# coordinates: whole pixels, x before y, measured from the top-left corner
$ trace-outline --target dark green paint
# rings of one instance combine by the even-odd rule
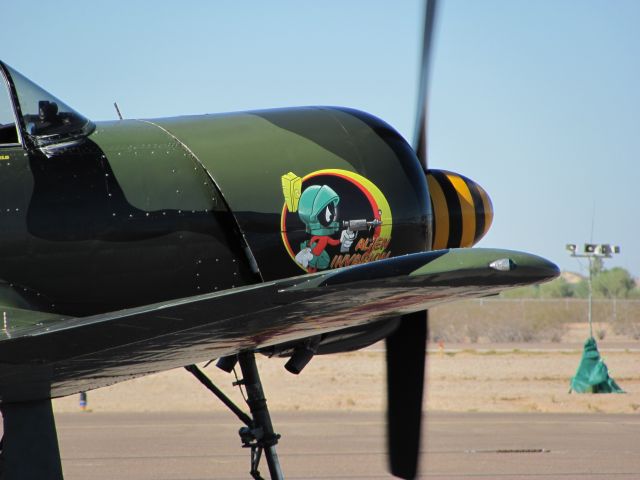
[[[127,120],[116,122],[100,123],[90,139],[96,143],[108,158],[111,168],[129,204],[143,211],[166,210],[201,211],[224,210],[224,206],[205,171],[187,150],[181,144],[155,125],[144,121]]]
[[[0,145],[0,304],[3,315],[0,336],[0,398],[3,402],[31,400],[69,394],[247,349],[277,349],[310,336],[325,335],[389,319],[448,300],[494,293],[510,286],[541,281],[558,274],[554,265],[527,254],[495,250],[427,252],[431,241],[431,212],[424,170],[407,142],[387,124],[367,113],[335,108],[299,108],[220,115],[93,123],[64,106],[64,115],[55,116],[55,98],[33,86],[48,111],[39,118],[37,103],[23,109],[17,102],[16,85],[8,78],[22,145]],[[284,248],[280,219],[283,206],[282,176],[291,171],[301,177],[326,168],[356,173],[379,189],[392,213],[392,233],[387,248],[393,258],[305,276]],[[370,205],[368,186],[356,194],[341,192],[340,208],[357,200]],[[507,254],[518,267],[506,273],[489,269],[486,265]],[[371,221],[370,211],[357,218],[331,218],[346,231],[343,221]],[[288,234],[300,244],[297,234],[308,235],[301,220]],[[358,238],[368,240],[377,227],[365,227]],[[23,78],[18,82],[26,89],[30,83]]]
[[[538,270],[556,270],[555,265],[544,258],[521,252],[498,249],[475,249],[456,249],[446,250],[448,253],[410,273],[410,276],[439,275],[445,276],[453,272],[467,269],[477,271],[484,268],[488,274],[496,275],[497,271],[489,267],[492,262],[502,259],[511,259],[513,273],[526,281],[526,276],[524,272],[534,272]],[[504,276],[510,272],[499,272]]]

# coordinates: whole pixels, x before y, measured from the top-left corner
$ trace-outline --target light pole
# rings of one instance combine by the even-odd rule
[[[589,262],[589,267],[588,286],[589,292],[588,315],[590,338],[593,338],[592,323],[592,309],[593,301],[592,280],[593,262],[594,258],[604,259],[605,258],[612,258],[613,254],[620,254],[620,247],[616,245],[604,244],[595,244],[585,243],[583,249],[582,253],[577,253],[577,248],[576,244],[567,244],[566,249],[570,252],[572,257],[583,258],[587,258]]]

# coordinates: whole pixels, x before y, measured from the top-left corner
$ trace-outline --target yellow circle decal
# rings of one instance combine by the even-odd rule
[[[368,179],[357,173],[338,169],[325,169],[312,172],[301,178],[291,171],[281,177],[284,201],[281,217],[281,232],[283,243],[290,257],[303,271],[312,272],[358,264],[389,257],[391,253],[389,249],[393,225],[391,209],[383,193]]]

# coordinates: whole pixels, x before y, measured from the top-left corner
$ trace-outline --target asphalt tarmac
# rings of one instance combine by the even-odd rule
[[[475,478],[522,479],[640,479],[640,415],[597,414],[429,413],[421,457],[421,478],[454,480]],[[241,448],[237,431],[241,425],[230,413],[69,413],[56,415],[65,480],[100,480],[104,479],[161,480],[249,479],[249,450]],[[286,479],[358,479],[387,478],[383,413],[333,412],[326,413],[272,412],[276,431],[283,436],[277,448]],[[263,459],[260,472],[268,479],[268,469]]]

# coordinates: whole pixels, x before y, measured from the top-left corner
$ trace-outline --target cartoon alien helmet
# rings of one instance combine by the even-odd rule
[[[300,218],[306,227],[306,232],[315,235],[330,235],[336,233],[340,227],[337,221],[338,213],[337,207],[340,200],[339,196],[333,189],[326,185],[321,186],[317,185],[312,185],[305,189],[302,193],[299,201],[298,212]]]

